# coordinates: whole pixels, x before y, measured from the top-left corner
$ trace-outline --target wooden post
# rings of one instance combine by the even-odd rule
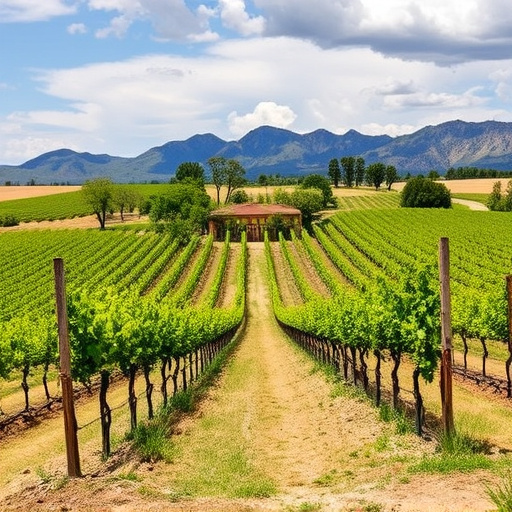
[[[448,238],[441,238],[439,245],[439,265],[441,296],[441,325],[442,347],[441,370],[440,381],[442,409],[442,420],[444,433],[450,436],[455,433],[453,414],[452,383],[452,340],[451,317],[449,259],[449,242]]]
[[[80,477],[81,475],[77,434],[77,425],[74,406],[73,388],[71,376],[71,361],[69,341],[67,310],[65,286],[64,263],[61,258],[54,258],[55,287],[59,342],[60,368],[60,376],[62,389],[65,435],[67,456],[68,476],[73,477]]]
[[[512,275],[507,275],[506,278],[507,293],[508,311],[508,346],[509,356],[506,362],[507,388],[507,397],[510,398],[512,397],[512,382],[510,373],[510,369],[512,361]]]

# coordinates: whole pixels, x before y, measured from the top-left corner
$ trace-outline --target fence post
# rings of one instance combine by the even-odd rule
[[[506,362],[507,388],[507,397],[510,398],[512,397],[512,382],[510,372],[510,368],[512,361],[512,275],[507,275],[506,278],[507,293],[508,313],[508,346],[509,356]]]
[[[62,390],[65,435],[67,458],[68,476],[73,477],[80,477],[81,476],[77,434],[77,425],[74,406],[73,388],[71,376],[71,361],[69,341],[67,310],[65,286],[64,263],[61,258],[54,258],[54,264],[55,286],[59,344],[60,368],[60,375]]]
[[[453,435],[455,431],[454,427],[453,410],[452,385],[452,340],[451,317],[449,261],[449,238],[441,238],[439,245],[439,265],[441,296],[441,323],[442,351],[440,380],[442,411],[442,420],[444,433],[449,436]]]

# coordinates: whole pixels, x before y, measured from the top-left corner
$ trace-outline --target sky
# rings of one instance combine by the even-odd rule
[[[455,119],[471,122],[491,120],[512,122],[512,10],[508,0],[267,0],[0,0],[0,164],[18,165],[41,154],[62,148],[97,154],[132,157],[172,140],[184,140],[198,133],[212,133],[225,140],[237,140],[258,126],[269,125],[305,134],[321,128],[341,135],[352,128],[363,134],[397,136]]]

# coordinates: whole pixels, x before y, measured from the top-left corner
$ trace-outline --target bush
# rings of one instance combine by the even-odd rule
[[[7,214],[8,215],[0,216],[0,227],[8,227],[15,226],[19,225],[19,221],[15,216]]]
[[[401,207],[430,208],[451,208],[451,196],[449,191],[445,185],[422,177],[416,177],[408,180],[404,188],[401,193]]]

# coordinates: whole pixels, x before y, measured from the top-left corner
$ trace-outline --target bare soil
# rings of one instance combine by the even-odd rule
[[[0,186],[0,201],[10,200],[43,196],[69,192],[80,190],[81,186],[37,186]]]

